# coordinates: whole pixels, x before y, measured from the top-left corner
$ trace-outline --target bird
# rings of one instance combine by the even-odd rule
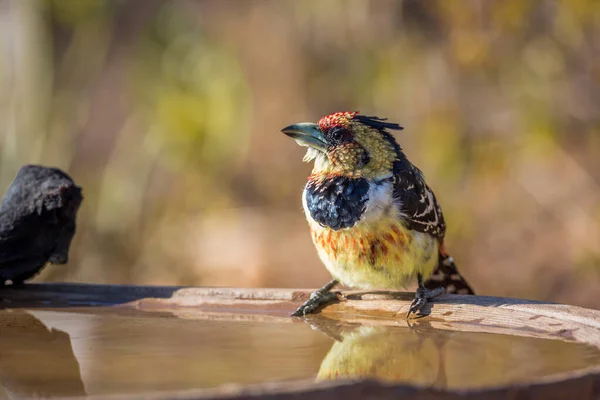
[[[8,280],[14,285],[18,285],[38,274],[47,263],[58,264],[66,264],[72,239],[76,230],[76,215],[83,199],[80,187],[76,185],[72,178],[60,169],[38,165],[26,165],[21,167],[4,196],[0,205],[0,286],[4,286]]]
[[[387,118],[362,115],[357,111],[334,112],[322,118],[317,123],[305,122],[290,125],[280,130],[308,150],[302,161],[315,163],[302,193],[302,203],[313,243],[321,260],[333,279],[310,296],[292,315],[303,316],[341,296],[334,288],[340,284],[351,288],[396,290],[405,288],[416,279],[418,287],[405,317],[419,313],[426,303],[442,293],[475,294],[471,287],[458,271],[453,259],[447,252],[444,243],[446,226],[441,208],[433,192],[426,182],[422,171],[411,163],[390,131],[404,129],[399,124],[387,122]]]

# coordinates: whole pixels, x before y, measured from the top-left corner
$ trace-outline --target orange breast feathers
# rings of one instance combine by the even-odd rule
[[[401,230],[398,224],[390,224],[389,229],[383,229],[369,230],[357,228],[336,231],[331,229],[323,228],[311,229],[311,233],[314,243],[318,249],[324,251],[330,260],[341,261],[350,261],[376,265],[390,258],[398,258],[402,257],[404,248],[411,239],[411,236]]]

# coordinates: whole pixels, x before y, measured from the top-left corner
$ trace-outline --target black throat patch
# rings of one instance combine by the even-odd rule
[[[363,178],[350,178],[342,176],[336,176],[320,180],[309,180],[305,189],[305,196],[306,204],[312,218],[321,225],[336,230],[347,228],[354,226],[361,217],[365,210],[368,199],[369,182]]]

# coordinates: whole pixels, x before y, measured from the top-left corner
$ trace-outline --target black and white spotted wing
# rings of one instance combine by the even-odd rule
[[[401,213],[405,218],[409,228],[420,232],[427,233],[442,240],[445,233],[445,224],[442,212],[433,192],[426,184],[421,171],[405,158],[396,162],[394,166],[393,185],[393,190],[394,198],[398,200]]]

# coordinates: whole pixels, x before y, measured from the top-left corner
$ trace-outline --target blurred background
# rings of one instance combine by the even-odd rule
[[[547,300],[600,308],[600,247],[600,2],[589,0],[407,1],[385,0],[0,0],[0,187],[3,192],[23,163],[40,163],[65,169],[85,191],[69,265],[49,267],[35,280],[110,283],[295,287],[317,287],[329,278],[312,245],[299,198],[311,166],[301,162],[304,151],[278,130],[294,122],[311,121],[341,109],[385,117],[406,127],[396,135],[411,160],[423,170],[442,205],[448,223],[447,246],[465,275],[480,294]]]

